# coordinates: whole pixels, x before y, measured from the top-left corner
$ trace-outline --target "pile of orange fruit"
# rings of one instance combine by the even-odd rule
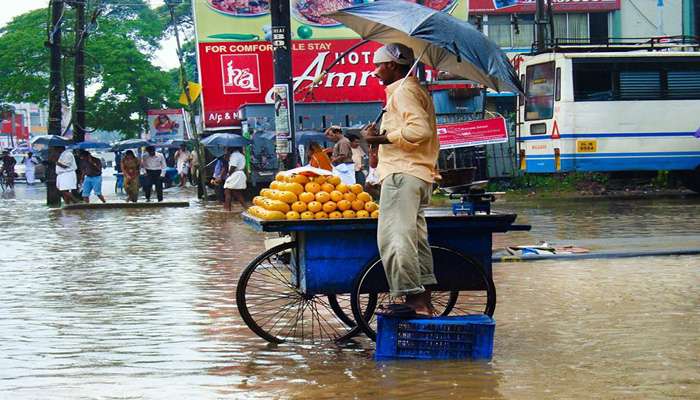
[[[279,173],[269,187],[261,190],[260,195],[253,198],[253,205],[247,211],[252,215],[265,220],[292,220],[378,218],[379,212],[379,207],[370,194],[364,191],[362,185],[358,184],[349,185],[343,184],[338,176],[315,176],[311,177],[300,174],[289,176]]]

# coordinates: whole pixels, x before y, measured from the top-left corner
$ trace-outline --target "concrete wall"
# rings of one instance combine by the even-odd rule
[[[619,23],[620,26],[614,27],[612,31],[624,38],[659,36],[659,9],[657,6],[658,0],[621,0],[621,10],[614,13],[619,13],[618,17],[613,19],[613,23]],[[683,32],[683,18],[682,14],[683,6],[683,0],[663,0],[662,35],[681,35]]]

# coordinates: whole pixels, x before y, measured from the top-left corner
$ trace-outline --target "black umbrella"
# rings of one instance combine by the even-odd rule
[[[522,93],[522,87],[515,71],[505,55],[498,46],[467,22],[457,19],[446,13],[405,1],[376,1],[339,10],[326,15],[338,21],[359,34],[362,38],[386,44],[391,43],[400,43],[412,48],[421,61],[438,70],[446,71],[498,91],[510,91]]]

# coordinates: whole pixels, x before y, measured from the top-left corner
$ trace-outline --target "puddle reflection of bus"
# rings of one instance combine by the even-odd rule
[[[520,101],[518,113],[519,123],[518,145],[521,168],[529,173],[635,171],[671,171],[682,176],[687,187],[700,192],[700,139],[696,133],[700,128],[700,54],[697,42],[687,45],[671,41],[667,44],[611,46],[602,51],[583,46],[560,49],[556,52],[544,53],[530,57],[520,65],[520,76],[526,90],[525,97]]]

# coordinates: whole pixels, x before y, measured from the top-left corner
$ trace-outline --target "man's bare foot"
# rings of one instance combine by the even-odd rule
[[[406,305],[410,306],[415,310],[416,314],[432,316],[434,313],[434,308],[431,302],[431,292],[428,288],[422,293],[414,295],[406,295]]]

